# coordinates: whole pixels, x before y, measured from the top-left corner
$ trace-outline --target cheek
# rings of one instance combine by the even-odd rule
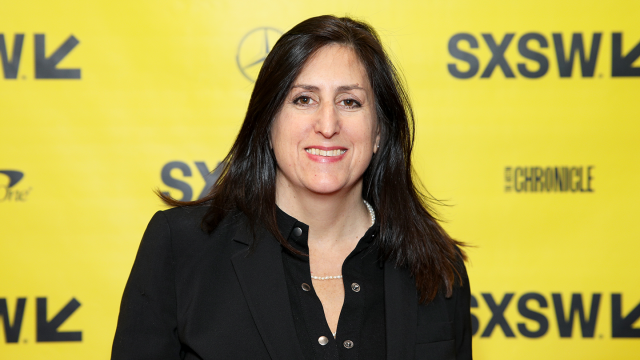
[[[377,134],[377,129],[375,121],[368,116],[360,122],[361,125],[356,128],[352,129],[351,134],[353,139],[357,142],[371,149],[375,142]]]
[[[287,166],[287,164],[291,162],[297,151],[297,146],[299,135],[299,131],[292,125],[294,124],[286,114],[281,114],[274,122],[272,127],[271,134],[272,147],[279,166]]]
[[[290,151],[287,151],[288,148],[281,137],[275,136],[273,146],[273,151],[277,162],[279,166],[285,166],[289,161],[289,156],[287,156]]]

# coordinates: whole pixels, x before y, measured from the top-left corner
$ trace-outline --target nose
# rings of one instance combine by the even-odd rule
[[[340,121],[339,114],[332,102],[324,102],[317,113],[317,117],[315,125],[315,132],[321,134],[326,138],[331,138],[340,132]]]

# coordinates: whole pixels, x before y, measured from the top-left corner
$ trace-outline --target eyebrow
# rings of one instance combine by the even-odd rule
[[[365,89],[356,84],[352,84],[354,85],[347,85],[339,86],[338,89],[340,91],[359,90],[363,90]],[[295,84],[292,88],[301,88],[310,91],[319,91],[319,87],[312,85],[299,84]]]

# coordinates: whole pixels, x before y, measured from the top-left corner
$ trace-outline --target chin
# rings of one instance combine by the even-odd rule
[[[312,184],[306,184],[306,188],[310,191],[317,194],[329,195],[337,193],[344,189],[345,185],[346,184],[333,182],[320,183],[316,182]]]

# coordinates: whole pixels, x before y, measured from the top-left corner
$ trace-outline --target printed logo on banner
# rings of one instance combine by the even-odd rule
[[[262,27],[251,30],[241,40],[239,44],[236,59],[238,67],[241,72],[246,78],[252,82],[256,80],[260,69],[263,62],[273,46],[282,34],[280,30],[270,27]]]
[[[50,56],[46,57],[46,38],[45,34],[34,34],[34,47],[35,79],[81,79],[81,69],[61,69],[56,66],[80,43],[78,39],[71,34]],[[4,34],[0,34],[0,53],[2,60],[2,66],[4,79],[17,79],[22,56],[25,34],[15,34],[13,40],[13,46],[10,51]],[[21,78],[26,79],[25,74]]]
[[[53,317],[48,315],[47,297],[40,297],[36,299],[36,342],[78,342],[82,341],[82,331],[58,331],[58,329],[81,305],[74,297]],[[27,298],[22,297],[16,299],[13,315],[10,314],[7,298],[0,298],[0,316],[2,316],[6,343],[18,343],[20,340],[20,334],[26,306]],[[27,343],[29,339],[23,338],[23,343]]]
[[[15,186],[20,183],[24,176],[23,172],[15,170],[0,170],[0,203],[5,202],[22,202],[27,201],[27,199],[32,190],[32,187],[21,188]]]
[[[505,188],[505,192],[514,192],[518,193],[535,192],[543,192],[547,193],[556,192],[570,192],[575,193],[594,192],[592,183],[594,179],[593,173],[595,166],[590,164],[589,166],[557,166],[553,167],[535,166],[530,167],[524,166],[506,166],[504,172]]]
[[[594,338],[596,331],[596,326],[600,312],[601,293],[591,293],[590,307],[587,313],[587,308],[583,299],[588,296],[580,293],[572,293],[570,300],[558,293],[552,293],[551,298],[560,338],[569,338],[574,337],[573,326],[577,318],[582,338]],[[549,307],[548,297],[536,292],[521,294],[517,304],[519,314],[524,318],[538,323],[536,329],[532,330],[526,324],[521,322],[517,323],[517,330],[525,338],[539,338],[547,334],[549,327],[549,319],[539,309],[544,309]],[[622,315],[622,293],[611,293],[611,338],[640,338],[640,328],[633,328],[634,323],[640,319],[640,302],[626,315]],[[482,293],[482,298],[491,312],[491,317],[485,326],[480,336],[482,338],[491,337],[495,329],[500,328],[506,337],[511,338],[516,337],[515,333],[511,324],[505,317],[505,312],[514,297],[515,293],[505,293],[501,300],[497,299],[490,293]],[[472,334],[475,335],[480,329],[481,325],[477,316],[472,313]],[[479,302],[473,294],[471,300],[471,308],[479,308]],[[603,338],[603,334],[597,336]],[[535,306],[531,307],[534,302]]]
[[[184,177],[192,177],[193,172],[188,163],[181,161],[171,161],[164,165],[161,171],[161,179],[164,184],[169,187],[178,190],[182,193],[182,197],[177,200],[184,201],[190,201],[202,198],[208,194],[218,178],[222,170],[222,162],[219,162],[214,169],[210,170],[204,161],[195,161],[194,164],[197,171],[205,183],[198,196],[194,198],[194,192],[192,187],[188,182],[184,181]],[[174,169],[181,173],[181,177],[174,177],[175,174]],[[163,192],[163,194],[176,198],[171,192]]]
[[[544,53],[533,49],[537,48],[544,49],[549,48],[552,41],[560,78],[572,78],[574,63],[579,62],[582,78],[593,78],[598,58],[601,53],[600,48],[603,33],[599,32],[593,33],[590,40],[587,34],[575,33],[568,35],[560,33],[551,33],[551,43],[548,37],[540,33],[531,32],[521,35],[517,41],[518,52],[524,59],[538,63],[532,67],[523,62],[516,63],[517,70],[522,77],[533,79],[545,76],[549,69],[549,60]],[[477,37],[469,33],[458,33],[451,37],[448,44],[449,54],[454,58],[466,63],[466,65],[451,63],[447,65],[449,73],[455,78],[466,79],[474,77],[481,69],[481,64],[476,55],[469,51],[462,50],[459,44],[464,43],[471,49],[477,49],[480,45]],[[516,78],[512,65],[505,58],[505,53],[511,44],[515,42],[516,33],[507,33],[501,39],[490,33],[482,33],[482,39],[491,52],[491,58],[484,68],[479,78],[490,78],[496,69],[500,69],[506,78]],[[613,32],[611,36],[611,77],[640,77],[640,67],[633,67],[634,62],[640,58],[640,41],[626,54],[622,53],[623,36],[622,32]],[[602,73],[597,76],[602,77]]]

